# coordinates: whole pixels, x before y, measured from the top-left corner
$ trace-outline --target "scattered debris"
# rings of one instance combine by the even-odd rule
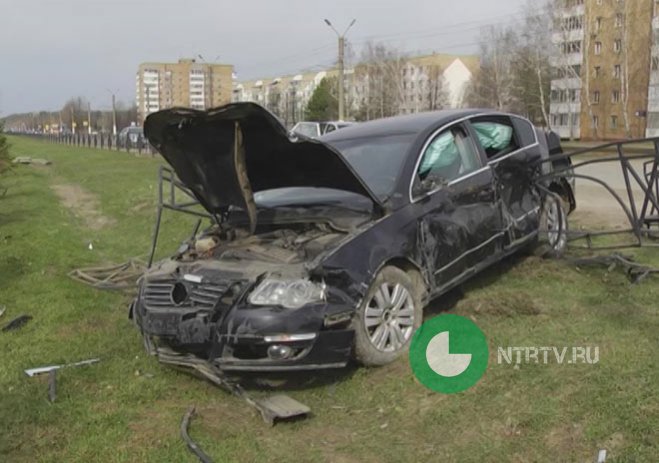
[[[48,160],[40,158],[22,157],[17,157],[13,159],[13,164],[15,164],[30,165],[30,164],[47,166],[52,164],[52,162]]]
[[[205,463],[212,463],[213,461],[192,439],[189,435],[188,430],[191,421],[195,414],[196,409],[193,405],[187,411],[183,418],[180,428],[180,433],[182,438],[186,443],[187,447],[197,456],[200,462]]]
[[[49,371],[48,388],[48,398],[51,403],[55,402],[57,394],[57,386],[56,382],[57,376],[57,369],[53,369]]]
[[[157,348],[156,354],[160,362],[171,365],[193,369],[215,385],[227,390],[258,410],[264,421],[272,427],[277,419],[282,420],[305,417],[311,412],[309,407],[285,395],[272,396],[264,399],[255,400],[236,382],[228,378],[221,370],[211,363],[194,356],[179,354],[169,349],[163,348]]]
[[[310,408],[286,395],[275,395],[257,401],[258,407],[265,422],[271,426],[274,425],[275,419],[290,419],[308,415],[310,412]]]
[[[2,305],[0,307],[0,319],[3,316],[6,311],[6,306]]]
[[[69,273],[69,276],[75,280],[92,286],[98,289],[115,290],[124,290],[134,288],[138,279],[144,272],[146,268],[146,264],[140,259],[131,259],[128,261],[118,265],[101,266],[95,267],[76,269]]]
[[[613,253],[609,255],[601,255],[571,259],[570,262],[577,266],[606,266],[608,272],[614,271],[617,267],[621,267],[624,271],[632,284],[637,284],[643,281],[650,275],[659,273],[659,268],[649,267],[635,262],[633,256],[626,256],[619,253]]]
[[[2,328],[2,331],[5,332],[16,330],[21,328],[26,325],[29,321],[33,319],[33,317],[29,315],[21,315],[8,323],[5,327]]]
[[[24,370],[25,374],[30,377],[42,374],[49,373],[53,370],[56,370],[64,368],[84,366],[94,364],[100,362],[100,358],[95,358],[74,363],[61,365],[54,365]]]
[[[597,459],[597,463],[605,463],[607,452],[605,449],[603,449],[599,451]]]

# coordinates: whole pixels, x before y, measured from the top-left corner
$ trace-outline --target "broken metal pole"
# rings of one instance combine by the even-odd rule
[[[60,365],[54,365],[24,370],[25,374],[30,377],[33,377],[40,374],[50,373],[53,370],[57,370],[62,368],[71,367],[76,367],[89,365],[94,364],[100,362],[100,358],[95,358],[74,363],[70,364]]]
[[[190,451],[194,453],[202,463],[213,463],[213,461],[199,446],[189,435],[188,431],[191,421],[195,414],[196,409],[192,405],[187,411],[183,418],[180,428],[180,433],[182,438],[185,442]]]

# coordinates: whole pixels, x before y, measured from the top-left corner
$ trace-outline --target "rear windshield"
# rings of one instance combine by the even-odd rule
[[[394,135],[349,139],[326,141],[340,152],[372,191],[383,201],[391,196],[397,182],[410,145],[414,141],[415,134],[398,134]]]

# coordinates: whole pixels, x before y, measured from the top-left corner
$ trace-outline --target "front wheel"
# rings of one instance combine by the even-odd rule
[[[353,327],[355,331],[354,357],[361,364],[367,366],[381,366],[391,363],[407,351],[413,334],[421,324],[423,315],[420,291],[407,273],[397,267],[389,266],[382,269],[376,277],[353,320]]]
[[[563,200],[558,195],[552,194],[548,194],[545,199],[541,212],[539,227],[539,234],[538,245],[536,249],[536,254],[547,257],[560,257],[566,252],[568,243],[568,220]]]

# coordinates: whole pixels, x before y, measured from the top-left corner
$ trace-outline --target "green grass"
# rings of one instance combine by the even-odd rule
[[[47,157],[55,163],[49,167],[17,167],[0,180],[9,190],[0,201],[0,304],[8,307],[2,323],[26,312],[35,318],[20,331],[0,334],[0,461],[15,462],[27,461],[78,462],[195,461],[177,434],[180,420],[189,405],[196,405],[199,413],[189,432],[216,461],[380,462],[437,461],[495,462],[514,461],[593,461],[600,448],[609,450],[609,462],[651,462],[659,455],[659,422],[657,349],[659,345],[659,284],[653,279],[632,287],[623,275],[599,269],[578,270],[563,262],[517,257],[508,260],[431,305],[429,318],[444,310],[473,318],[487,336],[492,354],[486,375],[474,388],[451,397],[430,392],[414,381],[406,359],[381,369],[353,369],[322,376],[298,375],[289,381],[300,383],[286,393],[310,406],[315,414],[309,420],[266,427],[252,410],[238,400],[203,381],[161,365],[144,354],[140,337],[127,317],[128,296],[94,290],[69,279],[66,274],[75,267],[123,260],[148,253],[155,209],[158,159],[134,157],[126,154],[46,144],[13,137],[13,156]],[[519,369],[496,364],[496,346],[562,346],[599,345],[601,361],[595,365],[522,365]],[[56,184],[76,184],[98,197],[100,213],[114,220],[113,225],[97,232],[87,229],[83,220],[61,204],[49,186]],[[22,369],[77,360],[102,357],[100,365],[60,371],[58,401],[48,404],[46,378],[26,378]],[[193,220],[168,214],[164,224],[163,250],[175,248],[179,240],[189,234]],[[641,260],[659,266],[659,250],[643,250]],[[256,396],[267,393],[253,386]]]

